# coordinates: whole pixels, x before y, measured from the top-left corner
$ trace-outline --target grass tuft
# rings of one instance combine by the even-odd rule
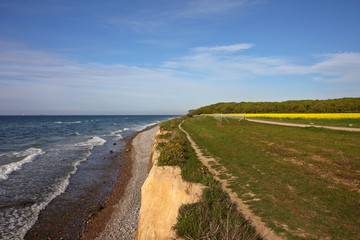
[[[248,239],[246,240],[255,239],[261,239],[250,225],[246,222],[241,214],[236,210],[236,206],[231,202],[229,196],[224,192],[222,190],[218,183],[215,183],[208,188],[204,190],[202,198],[198,203],[183,205],[180,209],[176,225],[174,227],[179,237],[191,239],[227,239],[231,240]]]

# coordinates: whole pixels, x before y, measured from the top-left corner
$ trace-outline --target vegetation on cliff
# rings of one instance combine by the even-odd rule
[[[182,179],[192,182],[201,183],[208,187],[204,191],[201,199],[198,203],[182,205],[179,211],[179,215],[174,229],[179,237],[190,239],[242,239],[246,240],[261,239],[255,231],[239,212],[231,201],[227,193],[223,192],[219,184],[213,177],[211,171],[198,160],[195,152],[190,143],[183,132],[179,131],[178,126],[183,119],[174,119],[159,124],[162,129],[170,132],[159,137],[169,141],[160,145],[160,155],[158,159],[159,166],[169,165],[173,166],[175,165],[180,166]]]

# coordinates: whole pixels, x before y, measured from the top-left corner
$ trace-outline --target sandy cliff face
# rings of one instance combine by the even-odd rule
[[[182,204],[193,203],[198,201],[201,197],[203,186],[199,184],[187,182],[180,175],[181,171],[179,167],[167,166],[157,166],[157,160],[159,153],[156,149],[156,140],[155,142],[151,161],[152,167],[148,176],[141,189],[141,206],[139,218],[139,222],[136,234],[136,240],[155,239],[164,239],[175,238],[175,234],[171,228],[175,224],[179,209]]]

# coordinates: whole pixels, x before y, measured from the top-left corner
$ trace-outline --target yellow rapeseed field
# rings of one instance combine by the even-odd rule
[[[360,113],[255,113],[257,114],[252,113],[248,113],[245,117],[254,118],[287,118],[292,119],[297,118],[310,119],[345,119],[343,118],[359,119],[360,117]],[[235,114],[219,114],[220,116],[225,117],[235,117],[239,118],[244,116],[244,113],[237,114],[233,113]],[[208,115],[212,116],[212,114],[205,114],[203,115]]]

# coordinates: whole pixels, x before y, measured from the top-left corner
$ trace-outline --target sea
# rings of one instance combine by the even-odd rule
[[[65,192],[73,177],[75,181],[79,168],[83,167],[83,174],[78,182],[86,183],[73,185],[73,192],[80,192],[98,181],[107,170],[111,163],[108,156],[115,152],[121,152],[125,147],[124,138],[130,137],[137,132],[157,124],[162,121],[175,117],[159,115],[152,116],[148,115],[140,116],[131,115],[127,116],[120,116],[0,116],[0,239],[22,239],[37,220],[40,212],[44,209],[55,199]]]

